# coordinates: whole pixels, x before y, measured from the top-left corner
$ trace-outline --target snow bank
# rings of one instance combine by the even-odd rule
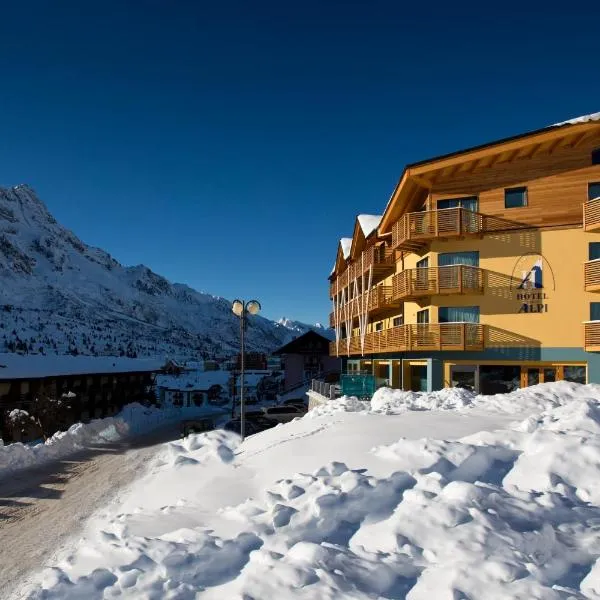
[[[379,391],[374,405],[347,398],[328,403],[330,409],[249,438],[241,445],[238,435],[216,430],[165,446],[148,476],[114,514],[94,525],[95,533],[55,568],[47,570],[29,596],[29,600],[131,598],[243,598],[330,599],[405,598],[409,600],[494,600],[520,598],[536,600],[598,599],[600,595],[600,399],[599,387],[558,383],[486,399],[458,390],[426,395]],[[457,424],[461,420],[513,424],[500,430],[493,427],[459,439],[449,439]],[[363,453],[363,468],[350,468],[348,457],[356,464],[356,447],[370,439],[372,451]],[[392,423],[398,435],[395,442],[382,444],[383,421]],[[423,437],[428,431],[440,431],[441,418],[448,423],[446,440]],[[303,470],[313,459],[316,447],[323,461],[318,469]],[[290,463],[295,465],[283,479],[273,475]],[[360,426],[348,434],[350,421]],[[523,418],[515,423],[511,416],[520,413]]]
[[[44,462],[61,458],[92,445],[114,442],[121,440],[131,435],[143,434],[181,418],[181,410],[162,410],[155,407],[145,407],[136,402],[125,406],[121,412],[114,417],[93,420],[86,424],[78,423],[71,426],[67,431],[56,433],[44,443],[33,445],[14,443],[7,445],[0,444],[0,478],[20,469],[31,467]]]
[[[537,413],[553,407],[567,405],[579,399],[600,399],[600,385],[594,384],[584,385],[563,381],[554,383],[542,384],[516,390],[507,394],[481,396],[463,388],[446,388],[430,393],[406,391],[387,388],[381,388],[375,392],[370,402],[361,401],[353,397],[344,396],[318,406],[307,414],[306,418],[314,418],[341,412],[362,412],[393,415],[408,411],[437,410],[458,410],[476,408],[519,416],[525,413]]]

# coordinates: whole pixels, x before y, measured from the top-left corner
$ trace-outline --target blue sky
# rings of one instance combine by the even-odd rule
[[[327,281],[339,238],[351,234],[357,213],[381,213],[406,163],[544,126],[574,116],[600,110],[597,39],[598,5],[571,8],[571,12],[539,6],[432,3],[306,1],[294,3],[278,2],[109,1],[77,2],[6,2],[0,22],[0,186],[30,183],[57,218],[88,243],[102,247],[124,264],[144,264],[171,279],[217,295],[260,298],[265,316],[325,322],[330,309]]]

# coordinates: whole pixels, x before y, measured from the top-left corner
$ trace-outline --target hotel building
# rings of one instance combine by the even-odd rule
[[[539,383],[561,380],[600,383],[600,113],[406,166],[382,215],[358,215],[352,236],[339,241],[334,269],[330,276],[331,324],[337,335],[329,354],[343,358],[343,372],[371,380],[375,388],[381,385],[417,391],[430,391],[450,386],[465,386],[483,393],[496,393]]]

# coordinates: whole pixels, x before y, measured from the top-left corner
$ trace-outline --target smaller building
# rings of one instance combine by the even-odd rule
[[[312,330],[311,330],[296,338],[273,353],[276,357],[281,355],[285,374],[284,385],[284,392],[310,383],[311,379],[323,377],[329,375],[334,378],[340,374],[341,359],[329,355],[329,349],[330,339]]]
[[[107,357],[38,355],[0,354],[0,437],[9,442],[13,436],[6,419],[9,412],[17,408],[28,412],[33,409],[35,398],[69,398],[69,409],[61,417],[60,428],[67,428],[75,422],[115,415],[126,403],[150,401],[154,400],[153,390],[154,376],[163,366],[164,362],[156,359],[137,359],[122,357]],[[32,432],[30,437],[39,437],[39,432]]]
[[[172,407],[191,408],[224,406],[230,403],[229,387],[231,380],[231,374],[226,371],[187,371],[179,375],[157,375],[156,385],[158,399],[162,407]]]

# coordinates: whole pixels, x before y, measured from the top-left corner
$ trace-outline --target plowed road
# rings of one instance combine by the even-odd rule
[[[121,489],[143,474],[146,465],[154,455],[160,444],[178,438],[177,428],[172,427],[126,442],[88,448],[66,458],[48,463],[39,468],[25,470],[0,480],[0,600],[20,600],[26,597],[22,590],[30,576],[50,562],[67,539],[78,534],[89,516],[108,502]]]

